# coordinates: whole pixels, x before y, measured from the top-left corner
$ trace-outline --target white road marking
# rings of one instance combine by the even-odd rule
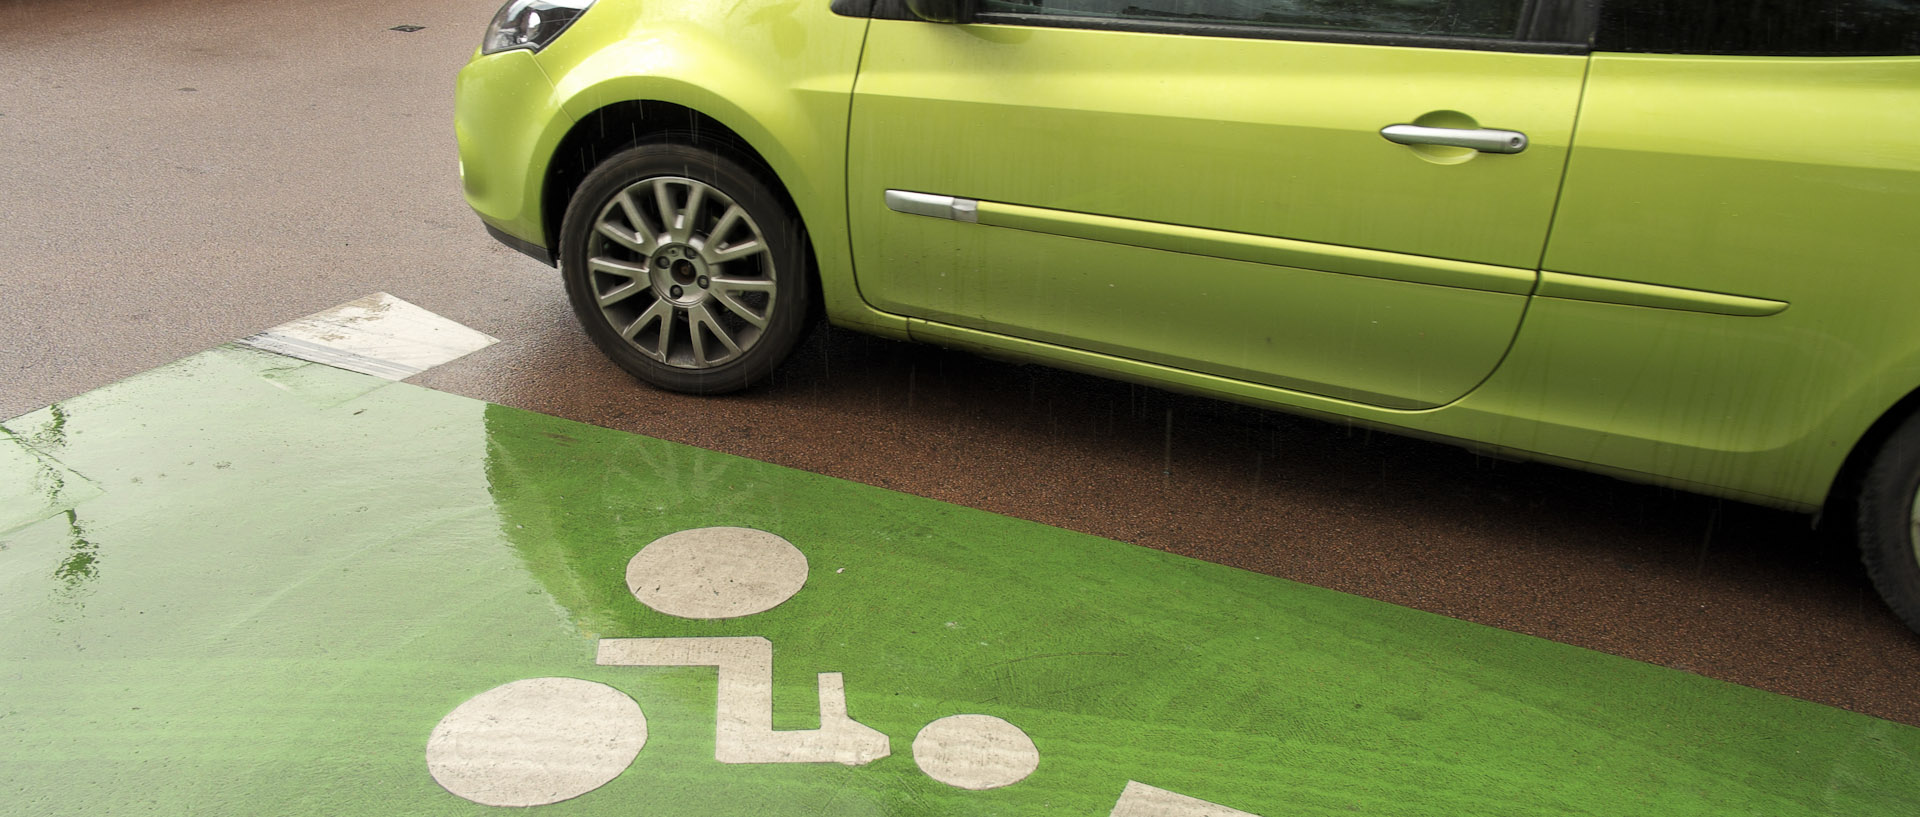
[[[644,547],[630,560],[626,573],[627,585],[636,598],[658,612],[690,619],[720,619],[740,617],[770,610],[793,596],[805,585],[809,569],[805,555],[783,538],[763,531],[733,527],[708,527],[677,532],[662,537]]]
[[[245,346],[398,381],[496,343],[497,339],[440,316],[391,295],[381,292],[302,318],[238,341]]]
[[[449,792],[474,802],[492,806],[529,806],[555,803],[585,794],[612,780],[630,765],[647,740],[646,721],[638,705],[623,693],[606,685],[577,679],[552,677],[516,681],[496,687],[464,702],[440,721],[429,738],[425,754],[432,777]]]
[[[841,673],[820,673],[819,680],[821,727],[815,730],[774,731],[772,727],[772,642],[762,637],[689,638],[610,638],[599,640],[597,664],[613,666],[713,666],[719,668],[715,759],[725,763],[811,763],[832,762],[862,766],[891,754],[887,736],[848,717]]]
[[[1129,780],[1109,817],[1259,817],[1253,814]]]
[[[925,726],[916,737],[912,747],[914,760],[924,773],[938,781],[963,789],[982,790],[1003,787],[1023,780],[1037,769],[1040,755],[1034,743],[1021,729],[1002,719],[986,715],[964,714],[939,719]]]

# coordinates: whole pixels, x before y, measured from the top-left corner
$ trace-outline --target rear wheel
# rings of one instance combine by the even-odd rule
[[[798,221],[763,180],[723,154],[688,144],[643,144],[613,156],[587,176],[569,204],[560,236],[560,265],[571,305],[591,339],[616,363],[644,382],[674,391],[717,394],[742,389],[767,377],[793,349],[807,320],[809,295],[804,234]]]
[[[1908,417],[1890,436],[1864,475],[1858,500],[1858,529],[1863,560],[1874,584],[1889,606],[1911,628],[1920,633],[1920,412]]]

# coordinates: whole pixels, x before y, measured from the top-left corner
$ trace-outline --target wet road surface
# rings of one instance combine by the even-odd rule
[[[0,798],[10,814],[475,814],[473,806],[549,806],[537,814],[1198,817],[1634,815],[1904,816],[1920,795],[1920,729],[1626,659],[1053,527],[227,344],[0,425],[0,485],[38,488],[39,510],[0,524],[0,666],[8,669],[0,734]],[[353,308],[315,346],[339,350],[354,333],[411,320],[402,309]]]
[[[460,200],[451,129],[451,76],[475,45],[493,0],[263,4],[226,0],[76,3],[0,0],[0,9],[30,23],[0,30],[0,392],[0,417],[12,417],[334,304],[383,290],[502,339],[502,343],[413,380],[435,389],[700,446],[1194,556],[1919,725],[1920,641],[1883,610],[1851,553],[1810,530],[1805,518],[1547,467],[1487,460],[1464,451],[1076,375],[818,330],[771,385],[736,397],[694,399],[640,387],[598,356],[567,314],[556,274],[488,239]]]

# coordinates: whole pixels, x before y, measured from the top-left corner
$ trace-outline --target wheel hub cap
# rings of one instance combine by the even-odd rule
[[[731,362],[760,342],[779,294],[774,258],[760,227],[746,209],[721,190],[699,180],[679,177],[659,177],[637,180],[604,202],[588,236],[586,270],[590,290],[606,323],[630,346],[654,360],[676,368],[707,369]]]
[[[681,306],[692,306],[708,299],[708,264],[701,259],[699,249],[689,244],[670,244],[654,256],[650,265],[654,288],[659,297]]]

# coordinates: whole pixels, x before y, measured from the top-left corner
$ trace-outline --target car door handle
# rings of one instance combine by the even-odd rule
[[[1388,141],[1405,145],[1434,145],[1467,148],[1486,153],[1516,154],[1525,150],[1529,142],[1525,134],[1514,131],[1491,129],[1461,129],[1428,127],[1406,124],[1395,124],[1383,128],[1379,133]]]

